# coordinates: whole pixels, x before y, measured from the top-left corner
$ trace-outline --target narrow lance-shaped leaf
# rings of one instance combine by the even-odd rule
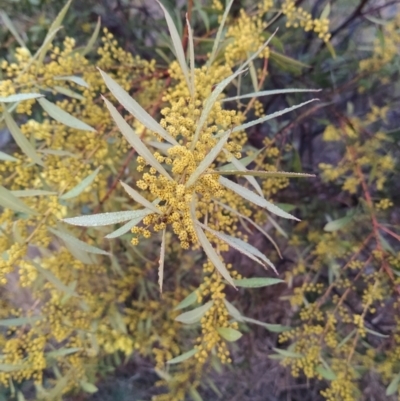
[[[95,132],[95,129],[73,116],[69,113],[63,110],[59,107],[53,103],[44,98],[37,99],[41,106],[46,113],[51,117],[57,121],[69,127],[80,130],[86,131]]]
[[[234,306],[228,301],[224,298],[223,301],[230,316],[231,316],[236,320],[240,322],[244,321],[243,320],[243,317],[238,309]]]
[[[67,88],[56,85],[51,89],[53,89],[57,92],[68,97],[74,98],[79,100],[83,100],[86,99],[82,95],[71,90]]]
[[[146,162],[156,169],[159,173],[166,177],[166,178],[171,179],[170,175],[168,173],[161,164],[157,161],[153,155],[140,138],[133,130],[120,114],[117,110],[107,99],[103,97],[107,107],[112,117],[116,123],[121,132],[130,144],[137,152],[141,156],[146,160]]]
[[[12,156],[0,151],[0,160],[3,161],[18,161],[18,159]]]
[[[25,48],[29,53],[29,51],[21,36],[19,35],[18,31],[8,16],[4,11],[0,10],[0,15],[2,19],[4,24],[8,29],[17,41],[20,46],[20,47]]]
[[[55,149],[39,149],[38,151],[41,153],[53,155],[58,156],[63,156],[75,158],[78,158],[78,156],[68,151]]]
[[[213,301],[210,301],[205,304],[199,307],[188,312],[186,312],[182,314],[175,318],[176,321],[187,324],[192,324],[198,322],[211,307],[213,305]]]
[[[91,383],[84,381],[80,381],[80,385],[82,389],[86,392],[91,394],[97,392],[98,390],[98,388],[92,383]]]
[[[81,77],[77,76],[58,76],[53,78],[53,79],[59,81],[70,81],[75,83],[76,84],[86,88],[89,88],[89,86],[85,80]]]
[[[106,213],[97,214],[91,215],[86,215],[63,219],[62,221],[72,225],[83,226],[88,227],[105,226],[123,222],[137,218],[146,216],[149,212],[145,210],[135,210],[133,211],[125,211]]]
[[[237,132],[245,130],[248,128],[253,126],[264,122],[275,118],[287,113],[288,113],[296,109],[304,106],[312,102],[320,100],[318,99],[312,99],[310,100],[302,103],[271,114],[249,122],[236,127],[232,129],[232,132]]]
[[[47,230],[65,242],[69,243],[70,245],[89,253],[99,254],[106,255],[110,255],[110,253],[98,248],[88,244],[78,239],[71,235],[64,232],[59,231],[49,227],[48,226]]]
[[[228,140],[230,132],[223,136],[200,163],[196,169],[191,175],[185,185],[187,187],[193,185],[200,176],[215,160]]]
[[[291,329],[289,326],[285,326],[278,324],[274,324],[262,322],[258,320],[246,317],[243,317],[243,322],[254,324],[261,326],[270,331],[276,333],[281,333],[287,331]]]
[[[73,280],[75,281],[70,282],[67,287],[68,287],[68,293],[67,291],[61,299],[60,302],[61,305],[65,305],[68,300],[74,295],[77,285],[77,280]],[[74,254],[73,255],[74,257]]]
[[[142,221],[144,217],[152,213],[152,210],[147,209],[143,209],[140,211],[144,212],[144,214],[131,220],[120,228],[105,236],[105,238],[109,239],[116,238],[123,235],[131,230],[131,229]],[[160,200],[157,197],[157,199],[153,201],[152,205],[153,207],[158,204]]]
[[[47,396],[46,398],[50,400],[56,399],[60,397],[64,390],[68,385],[70,381],[70,378],[71,374],[69,371],[66,376],[60,377],[56,382],[55,386],[49,391],[48,390]]]
[[[193,9],[194,11],[198,11],[197,12],[201,18],[206,28],[207,33],[209,33],[210,29],[210,23],[209,18],[206,12],[202,9],[202,5],[199,2],[199,0],[194,0],[195,6]]]
[[[37,396],[39,399],[43,398],[47,398],[47,391],[46,391],[41,383],[34,383],[35,388]]]
[[[316,368],[316,372],[317,372],[325,379],[330,381],[335,380],[336,380],[337,376],[335,374],[332,370],[322,366],[317,366]]]
[[[239,332],[239,331],[229,327],[224,327],[222,328],[217,328],[217,331],[221,337],[222,337],[227,341],[232,342],[236,341],[242,337],[242,333]]]
[[[229,273],[227,268],[223,262],[221,261],[220,257],[210,243],[205,234],[197,222],[195,211],[194,206],[195,208],[195,199],[193,199],[191,209],[191,215],[195,230],[199,241],[207,256],[213,265],[226,281],[236,288],[234,284],[233,280]]]
[[[72,1],[73,0],[69,0],[61,10],[56,17],[50,27],[45,39],[46,46],[43,46],[38,58],[39,65],[41,65],[43,61],[51,42],[46,43],[46,39],[51,38],[53,33],[58,31],[65,16],[69,8]]]
[[[324,227],[324,231],[331,232],[337,231],[345,227],[352,221],[354,217],[354,213],[353,213],[344,217],[328,222]]]
[[[253,87],[255,91],[258,91],[258,82],[257,73],[254,64],[254,62],[251,62],[249,65],[249,70],[252,83]]]
[[[291,212],[292,210],[296,209],[296,205],[289,203],[284,203],[280,202],[276,204],[283,210],[287,212]]]
[[[155,49],[156,54],[158,54],[166,63],[168,65],[173,61],[162,49],[158,48]],[[166,36],[163,32],[160,35],[161,38],[165,38],[163,37]]]
[[[272,49],[270,49],[269,56],[269,60],[273,63],[277,64],[282,70],[297,73],[301,72],[303,68],[311,68],[311,66],[295,59],[287,56]]]
[[[162,213],[154,204],[150,202],[141,195],[134,189],[128,185],[121,181],[120,182],[124,189],[131,198],[146,208],[151,210],[155,213],[159,214],[163,214]]]
[[[189,55],[190,65],[190,84],[191,88],[189,89],[193,96],[195,92],[195,64],[194,43],[193,34],[190,23],[186,15],[186,20],[188,28]]]
[[[339,349],[343,346],[357,333],[357,329],[353,329],[337,346],[337,349]]]
[[[139,217],[133,219],[121,227],[109,234],[105,236],[105,238],[110,239],[116,238],[121,236],[125,234],[142,221],[145,216],[152,213],[149,209],[146,213]]]
[[[164,273],[165,251],[166,243],[166,229],[164,229],[162,235],[162,239],[160,251],[159,266],[158,277],[159,275],[158,281],[160,289],[160,292],[162,292],[163,279]]]
[[[171,381],[172,377],[166,371],[155,368],[154,370],[157,375],[164,380],[168,382]]]
[[[234,73],[230,76],[226,78],[217,85],[209,96],[206,100],[196,128],[193,140],[191,145],[191,149],[194,149],[199,137],[201,131],[213,107],[219,96],[230,82],[231,82],[239,75],[244,72],[244,70],[250,62],[256,58],[268,44],[273,37],[275,32],[262,47],[256,52]]]
[[[37,93],[19,93],[21,94],[16,94],[10,95],[6,97],[0,97],[0,103],[10,103],[19,102],[27,100],[35,99],[39,98],[44,97],[44,95]]]
[[[234,0],[230,0],[227,6],[226,7],[220,23],[219,24],[218,30],[214,42],[211,54],[207,62],[207,66],[208,68],[211,66],[215,59],[220,41],[221,41],[222,35],[226,20]]]
[[[388,396],[394,395],[398,390],[400,382],[400,373],[396,374],[398,375],[395,375],[390,383],[387,388],[385,394]]]
[[[224,102],[244,99],[249,98],[255,98],[265,96],[277,95],[282,94],[287,94],[303,92],[319,92],[322,90],[320,89],[278,89],[276,90],[272,90],[260,91],[252,93],[235,96],[222,99],[222,102]]]
[[[254,177],[250,175],[244,174],[248,171],[246,167],[241,164],[239,160],[234,157],[230,152],[226,151],[225,152],[225,153],[230,154],[232,164],[236,167],[237,171],[239,171],[243,174],[245,178],[253,187],[259,194],[261,197],[265,197],[264,196],[263,192],[260,186]]]
[[[267,219],[272,225],[284,238],[288,238],[288,235],[283,229],[272,217],[273,216],[267,216]]]
[[[24,244],[25,241],[23,237],[20,229],[18,226],[18,221],[14,221],[12,225],[12,233],[14,241],[19,244]]]
[[[168,150],[173,146],[170,144],[165,142],[149,141],[145,141],[146,144],[151,146],[161,151],[164,155],[168,156]]]
[[[198,351],[197,349],[193,349],[191,350],[186,352],[180,355],[179,356],[167,361],[167,364],[177,364],[182,362],[190,358],[195,355]]]
[[[8,372],[23,371],[24,369],[31,368],[31,366],[21,363],[23,364],[5,364],[1,363],[0,366],[0,371],[3,372]],[[25,401],[20,399],[19,395],[22,394],[19,390],[17,393],[17,401]]]
[[[255,261],[265,267],[269,266],[277,273],[276,269],[272,262],[263,254],[259,250],[248,243],[240,239],[214,230],[198,222],[197,224],[228,244],[231,247],[237,250],[251,259]]]
[[[124,108],[147,128],[151,131],[155,132],[168,142],[174,145],[178,145],[178,142],[149,114],[116,82],[108,75],[105,72],[98,68],[106,85],[111,92],[119,102]],[[103,97],[106,102],[108,109],[108,101]]]
[[[92,184],[101,168],[99,166],[96,170],[86,177],[77,185],[69,191],[60,197],[60,199],[67,200],[65,199],[70,199],[78,196],[79,195]]]
[[[64,242],[65,246],[70,253],[74,256],[74,258],[80,261],[84,264],[93,264],[94,262],[92,255],[80,249],[73,245],[72,246],[70,242]],[[69,235],[74,235],[68,229],[59,222],[57,222],[57,226],[58,230]],[[72,291],[66,293],[65,297],[67,297],[74,292],[73,288]]]
[[[197,295],[196,291],[194,291],[190,294],[179,303],[174,309],[175,311],[178,310],[183,309],[191,305],[197,301]]]
[[[175,25],[171,17],[166,9],[161,2],[157,0],[158,3],[163,10],[168,27],[177,59],[180,66],[184,75],[187,85],[192,96],[195,94],[190,90],[192,89],[190,81],[189,74],[181,39],[179,35]]]
[[[239,287],[250,288],[260,288],[273,285],[279,284],[285,282],[282,280],[277,278],[261,277],[254,277],[250,278],[246,278],[242,279],[234,280],[235,284]]]
[[[365,329],[366,331],[367,332],[378,337],[384,338],[388,338],[390,336],[387,334],[383,334],[375,331],[366,327]]]
[[[369,21],[375,24],[380,25],[386,26],[388,22],[386,19],[381,19],[371,16],[365,15],[365,18]],[[322,19],[322,13],[320,18]],[[323,13],[325,10],[324,8]]]
[[[92,49],[98,37],[100,31],[101,25],[101,19],[99,16],[98,18],[95,29],[85,48],[83,49],[82,54],[84,56],[89,53]]]
[[[31,189],[33,190],[26,189],[28,190],[19,190],[11,191],[13,195],[19,198],[21,197],[25,197],[44,196],[48,196],[57,195],[57,192],[52,191],[40,190]]]
[[[239,159],[238,160],[242,165],[242,166],[246,167],[256,159],[265,149],[265,148],[266,147],[262,148],[250,155]],[[218,168],[216,171],[228,171],[236,169],[233,163],[228,163]]]
[[[204,401],[203,399],[197,390],[194,386],[191,386],[189,389],[189,393],[192,400],[195,401]]]
[[[257,205],[266,209],[270,212],[276,215],[284,218],[291,219],[299,221],[297,218],[285,212],[281,209],[275,205],[251,191],[246,188],[227,179],[223,177],[220,177],[219,181],[222,185],[236,193],[245,199]]]
[[[37,164],[44,167],[44,163],[36,152],[34,148],[28,140],[24,135],[14,120],[5,107],[3,109],[3,113],[6,124],[9,130],[15,141],[22,151],[27,156],[31,159]]]
[[[46,279],[48,281],[54,285],[57,289],[63,292],[68,293],[70,292],[70,288],[68,286],[61,282],[61,280],[53,274],[50,270],[42,268],[40,265],[35,262],[31,262],[35,267]],[[77,296],[77,293],[73,293],[74,296]]]
[[[4,111],[8,111],[8,113],[12,113],[18,106],[20,102],[15,102],[17,103],[12,103],[8,108],[7,105],[4,105],[3,115],[2,113],[0,116],[0,124],[4,119],[5,121],[5,116]]]
[[[41,46],[37,51],[29,60],[20,73],[18,77],[20,77],[25,74],[26,70],[27,72],[31,66],[37,58],[46,52],[48,47],[54,38],[55,36],[61,28],[62,27],[59,27],[52,32],[47,35],[44,41]]]
[[[270,42],[274,37],[278,30],[277,28],[274,32],[262,46],[249,58],[239,67],[238,71],[242,71],[256,58],[260,55],[263,50],[267,47]]]
[[[287,178],[313,178],[317,177],[313,174],[299,173],[292,172],[276,171],[263,171],[241,170],[215,170],[211,174],[229,175],[242,176],[249,176],[267,178],[271,177],[276,178],[286,177]],[[237,162],[241,162],[240,161],[236,159]]]
[[[271,242],[275,248],[279,256],[282,258],[282,256],[280,250],[278,246],[271,236],[260,226],[251,219],[248,217],[240,213],[236,210],[232,208],[225,204],[218,201],[214,201],[232,213],[249,222]]]
[[[292,358],[296,359],[304,357],[303,356],[302,354],[287,350],[280,349],[276,348],[273,348],[274,351],[286,358]]]
[[[15,196],[13,193],[2,186],[0,186],[0,205],[5,208],[7,208],[14,211],[28,214],[37,215],[38,213],[30,208],[22,201]]]
[[[58,14],[56,18],[55,18],[50,27],[47,36],[48,36],[53,32],[58,29],[61,25],[70,6],[72,2],[72,0],[69,0],[64,6]]]
[[[320,20],[327,19],[329,16],[331,9],[330,3],[328,2],[324,8],[320,16]]]
[[[0,320],[0,326],[8,327],[12,327],[21,326],[29,324],[31,325],[36,322],[42,319],[42,316],[34,316],[30,317],[24,317],[14,318],[4,319]]]
[[[48,352],[45,353],[45,357],[50,359],[51,358],[56,358],[66,356],[83,350],[83,348],[73,347],[69,348],[61,348],[57,350]]]

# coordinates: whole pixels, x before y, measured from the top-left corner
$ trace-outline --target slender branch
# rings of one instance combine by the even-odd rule
[[[348,26],[353,20],[363,15],[362,12],[363,8],[366,6],[369,1],[370,0],[362,0],[359,4],[358,6],[348,18],[340,25],[334,30],[331,33],[331,39],[335,36],[342,30]]]
[[[400,235],[399,235],[395,233],[389,229],[383,226],[384,225],[379,225],[379,228],[387,233],[391,236],[398,240],[399,242],[400,240]]]
[[[390,2],[389,2],[383,5],[377,7],[373,9],[370,9],[366,11],[361,14],[363,16],[371,14],[381,10],[392,5],[399,4],[400,4],[400,0],[395,0]]]
[[[352,161],[354,164],[354,168],[357,176],[360,181],[366,203],[370,212],[370,216],[373,228],[374,235],[376,242],[376,247],[377,251],[383,252],[383,249],[379,233],[380,224],[377,220],[371,195],[363,172],[359,163],[357,162],[358,158],[357,152],[353,146],[347,146],[347,150],[351,157]],[[395,280],[394,275],[392,271],[386,263],[382,260],[382,267],[393,282]],[[350,127],[354,129],[352,126],[345,122],[345,120],[339,113],[335,112],[335,114],[338,118],[339,124],[343,132],[345,131],[344,125],[348,125]]]

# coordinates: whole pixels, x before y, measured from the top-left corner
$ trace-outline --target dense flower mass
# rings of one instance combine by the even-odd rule
[[[134,355],[152,362],[163,390],[154,395],[153,401],[183,401],[189,396],[196,400],[216,370],[236,359],[229,344],[240,339],[248,324],[255,324],[278,334],[274,357],[296,378],[319,380],[326,384],[320,394],[327,400],[360,400],[360,381],[368,368],[380,375],[388,396],[398,391],[400,336],[399,303],[388,299],[400,287],[400,256],[394,243],[400,238],[389,223],[397,199],[389,189],[396,186],[392,173],[398,169],[394,145],[397,132],[386,132],[394,105],[368,99],[369,109],[363,115],[349,102],[346,117],[331,101],[324,104],[334,116],[333,123],[317,118],[324,145],[337,159],[320,159],[318,183],[339,191],[336,201],[346,205],[333,209],[312,196],[313,184],[307,181],[307,195],[296,205],[303,184],[289,187],[290,177],[305,177],[297,146],[288,142],[289,131],[308,115],[299,114],[287,126],[283,116],[302,106],[297,88],[279,92],[284,75],[303,83],[300,71],[308,66],[283,54],[291,32],[314,32],[319,44],[330,46],[328,7],[317,17],[291,1],[264,0],[227,14],[224,22],[225,1],[213,0],[203,9],[197,4],[187,15],[196,30],[199,16],[207,24],[221,23],[196,36],[188,25],[182,40],[165,10],[176,62],[159,49],[162,59],[141,58],[122,48],[112,33],[97,25],[87,46],[80,46],[73,37],[61,38],[60,25],[70,3],[59,13],[39,49],[28,49],[17,36],[18,47],[0,61],[0,118],[16,143],[0,151],[0,384],[11,398],[56,400],[79,391],[94,392],[101,375]],[[290,310],[292,328],[245,317],[229,300],[239,287],[261,287],[283,282],[271,276],[281,253],[277,243],[283,244],[291,267],[278,270],[287,289],[282,299]],[[375,39],[371,55],[358,63],[359,93],[367,92],[376,82],[384,86],[398,68],[399,16],[384,26],[385,40]],[[381,332],[377,323],[390,303],[393,331]],[[250,275],[239,257],[232,262],[232,250],[252,262]],[[291,229],[281,218],[297,220],[290,212],[304,220]],[[284,32],[269,28],[282,15]],[[274,202],[283,189],[287,204]],[[262,246],[256,247],[249,238],[262,237]],[[252,297],[248,303],[254,310],[260,306]],[[277,90],[267,94],[263,89],[267,84]],[[366,82],[363,76],[378,74]],[[283,172],[285,166],[295,173]]]
[[[172,179],[168,179],[153,167],[146,168],[146,160],[142,157],[137,158],[138,165],[137,170],[143,174],[136,184],[141,190],[149,192],[151,198],[160,200],[158,208],[162,214],[153,213],[143,219],[143,227],[134,227],[132,232],[136,235],[133,240],[133,244],[138,244],[138,235],[149,239],[151,227],[155,232],[163,230],[169,225],[178,237],[184,249],[188,249],[190,244],[196,244],[197,240],[190,213],[190,206],[194,196],[199,197],[199,204],[197,210],[197,218],[199,219],[207,215],[211,218],[210,224],[216,225],[215,217],[219,222],[220,228],[227,229],[235,219],[230,218],[226,228],[219,216],[218,210],[220,206],[213,204],[211,200],[226,198],[226,190],[219,182],[219,176],[215,174],[204,174],[192,185],[187,186],[188,179],[195,171],[206,156],[217,144],[218,140],[216,136],[240,124],[244,120],[244,116],[236,111],[223,109],[221,102],[217,101],[211,110],[201,133],[193,148],[193,143],[196,131],[196,123],[202,111],[203,104],[212,91],[212,87],[220,82],[223,77],[230,72],[226,67],[219,67],[209,70],[205,68],[195,70],[195,85],[196,91],[192,99],[187,87],[180,85],[173,89],[169,89],[164,98],[168,106],[160,110],[163,117],[160,124],[173,137],[179,141],[176,145],[172,145],[166,149],[164,156],[158,151],[153,154],[156,160],[169,166]],[[223,149],[240,159],[242,146],[240,138],[245,136],[239,131],[233,139],[228,141]],[[178,64],[174,63],[171,67],[170,75],[184,84],[184,80]]]

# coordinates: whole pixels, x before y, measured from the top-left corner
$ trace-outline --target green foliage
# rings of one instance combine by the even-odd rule
[[[0,154],[0,304],[0,382],[7,398],[56,400],[79,393],[95,394],[101,385],[100,376],[125,360],[148,359],[159,377],[153,401],[200,399],[211,389],[220,395],[218,387],[211,379],[217,371],[223,377],[221,365],[234,363],[247,337],[255,344],[277,339],[272,351],[264,352],[261,359],[291,370],[293,381],[313,380],[325,400],[360,400],[369,371],[379,375],[380,393],[389,397],[399,392],[400,328],[397,297],[400,283],[397,223],[398,186],[394,173],[399,171],[395,128],[398,87],[387,90],[398,72],[399,14],[387,21],[371,16],[365,21],[378,27],[368,55],[358,52],[356,38],[330,41],[328,17],[335,17],[335,5],[316,6],[318,19],[291,1],[229,2],[226,7],[218,0],[205,4],[188,2],[188,9],[175,14],[166,2],[154,8],[165,20],[164,32],[152,32],[141,18],[117,32],[116,39],[138,44],[139,56],[123,48],[98,19],[80,18],[82,32],[65,35],[75,24],[80,9],[77,2],[18,1],[0,13],[5,32],[1,32],[0,124],[13,137]],[[318,140],[322,150],[307,166],[304,150]],[[35,29],[20,20],[19,13],[30,8]],[[290,266],[282,269],[281,257],[292,259]],[[298,27],[307,33],[308,41],[300,40]],[[310,99],[310,92],[318,91],[321,99]],[[115,14],[131,18],[121,8]],[[269,307],[283,316],[264,311]],[[260,237],[273,247],[261,245]],[[275,291],[283,296],[271,299]]]

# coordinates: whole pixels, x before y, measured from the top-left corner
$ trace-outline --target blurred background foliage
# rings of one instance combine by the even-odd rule
[[[264,20],[270,25],[261,35],[264,41],[278,26],[279,32],[272,42],[263,89],[288,88],[321,88],[320,102],[292,114],[249,129],[248,142],[252,149],[267,148],[267,153],[253,162],[282,170],[317,174],[313,180],[263,180],[262,187],[266,194],[295,213],[303,221],[297,224],[287,221],[276,224],[258,217],[278,243],[282,256],[273,258],[280,276],[287,284],[237,293],[228,289],[229,300],[238,304],[243,315],[269,323],[290,326],[292,330],[276,334],[260,326],[240,325],[244,335],[240,341],[231,345],[232,364],[222,366],[215,361],[195,391],[187,394],[187,399],[221,400],[396,400],[399,394],[400,372],[400,246],[399,120],[400,12],[398,1],[354,0],[299,0],[294,3],[318,19],[324,12],[329,19],[330,40],[325,42],[312,31],[306,32],[281,11],[267,13]],[[168,67],[174,58],[162,12],[155,2],[135,0],[73,1],[64,21],[62,33],[55,37],[53,46],[62,45],[66,36],[74,38],[78,47],[86,44],[100,17],[102,27],[111,32],[121,48],[145,61],[154,60],[158,78],[168,86]],[[83,392],[63,396],[69,400],[147,400],[163,391],[156,384],[159,379],[151,356],[126,356],[118,350],[99,360],[90,380],[100,389],[91,396],[92,387],[83,385]],[[28,48],[34,50],[40,47],[54,18],[65,4],[64,0],[2,0],[1,8],[13,22]],[[204,64],[221,16],[220,2],[163,0],[183,38],[186,34],[184,16],[188,11],[195,34],[197,63]],[[173,246],[166,266],[175,266],[175,286],[166,287],[173,292],[164,302],[171,308],[197,286],[186,275],[193,261]],[[302,96],[281,94],[260,99],[259,107],[267,114],[301,102]],[[0,27],[0,59],[14,60],[18,43],[3,23]],[[239,0],[234,2],[227,23],[228,31],[241,17],[241,10],[255,14],[258,2]],[[249,261],[232,252],[227,258],[248,278],[258,271]],[[23,383],[16,392],[6,385],[1,396],[5,400],[13,396],[33,399],[31,384]],[[0,146],[3,151],[16,150],[6,129],[0,131]],[[251,241],[270,254],[274,250],[263,238],[253,233]],[[188,336],[185,330],[166,324],[165,329],[180,331],[182,346]],[[149,299],[160,299],[157,289],[146,283]],[[150,244],[140,249],[145,258],[155,259]],[[141,96],[140,73],[135,72],[134,92]],[[101,57],[92,51],[87,57],[94,66]],[[275,10],[281,10],[289,1],[275,1]],[[135,289],[123,302],[131,302],[138,294]],[[128,155],[126,145],[121,144],[121,159]],[[156,274],[149,273],[145,279],[156,283]],[[148,108],[158,99],[154,96],[148,102]],[[152,265],[140,258],[150,271]],[[252,91],[250,78],[247,90]],[[223,46],[229,46],[229,36]]]

